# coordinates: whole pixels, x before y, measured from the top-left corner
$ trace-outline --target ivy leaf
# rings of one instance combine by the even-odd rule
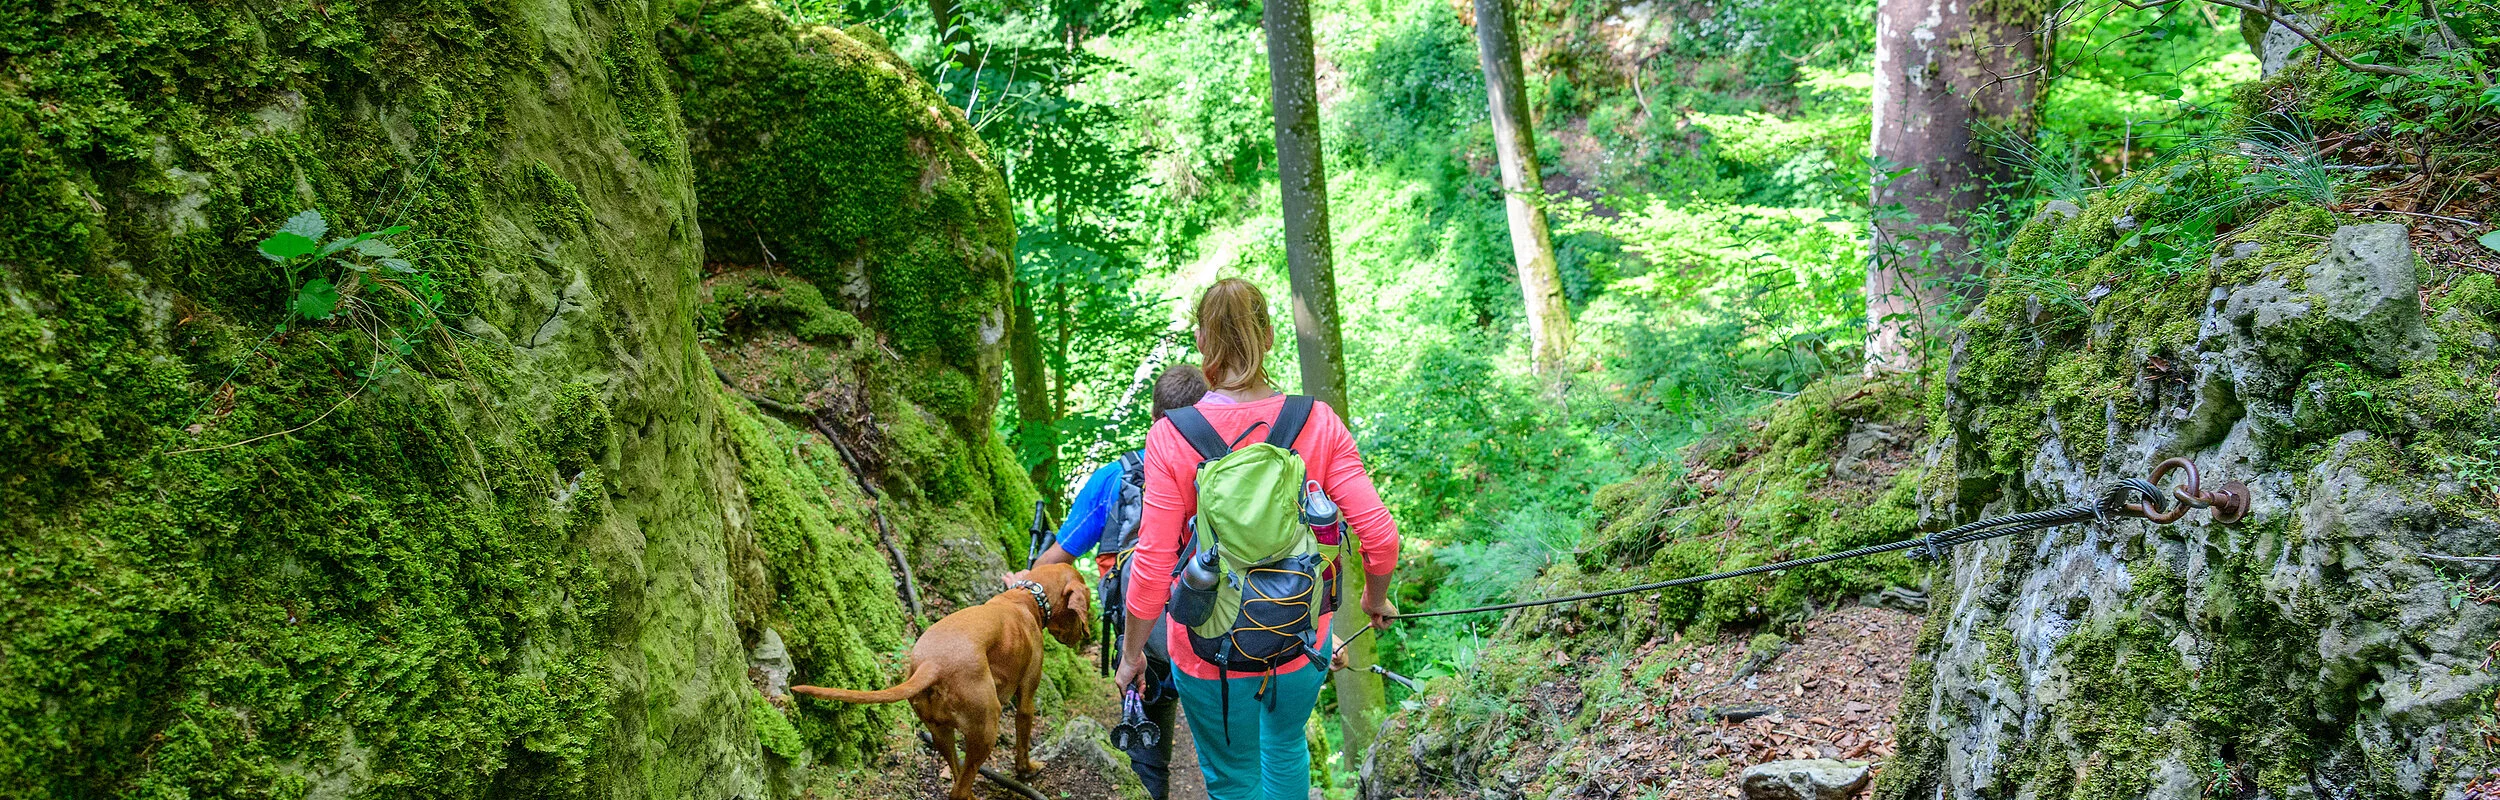
[[[2476,240],[2486,247],[2495,251],[2500,251],[2500,230],[2496,230],[2484,234]]]
[[[292,216],[281,229],[282,232],[295,234],[309,240],[318,241],[328,232],[328,225],[319,212],[315,210],[307,210]]]
[[[299,288],[289,303],[290,310],[298,316],[308,320],[325,320],[334,315],[340,299],[337,287],[326,278],[313,278]]]
[[[282,230],[259,242],[258,246],[261,253],[267,258],[273,261],[283,262],[289,259],[311,254],[317,251],[318,246],[315,240],[291,231]]]

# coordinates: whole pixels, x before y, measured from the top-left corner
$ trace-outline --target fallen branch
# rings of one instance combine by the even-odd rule
[[[2236,0],[2202,0],[2211,3],[2261,15],[2299,36],[2332,60],[2353,71],[2384,76],[2414,76],[2413,71],[2397,67],[2356,63],[2325,43],[2317,36],[2293,20],[2269,8]],[[2121,4],[2134,9],[2143,10],[2174,4],[2182,0],[2155,0],[2140,3],[2133,0],[2117,0]]]
[[[1023,783],[986,767],[980,767],[977,771],[979,775],[992,781],[1031,800],[1050,800],[1045,795]],[[931,735],[924,730],[919,733],[920,741],[934,752],[935,745]],[[951,754],[939,753],[942,759],[951,760]]]
[[[2416,553],[2425,558],[2455,562],[2485,564],[2500,564],[2500,557],[2451,556],[2426,553]]]
[[[2377,209],[2355,208],[2347,210],[2353,213],[2387,214],[2417,217],[2439,220],[2481,227],[2484,223],[2469,219],[2417,212]]]
[[[895,538],[892,529],[881,509],[883,493],[870,483],[859,461],[842,442],[837,433],[821,416],[811,418],[818,432],[833,444],[869,501],[871,514],[879,529],[880,537],[893,558],[900,573],[907,603],[915,620],[922,618],[923,612],[914,574],[904,551]]]
[[[2373,173],[2397,170],[2414,169],[2413,165],[2398,163],[2387,163],[2375,165],[2324,165],[2322,169],[2332,172],[2367,173]]]

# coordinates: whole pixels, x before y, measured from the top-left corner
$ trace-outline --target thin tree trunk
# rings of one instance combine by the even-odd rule
[[[2042,22],[2036,5],[2028,11],[2009,0],[1880,0],[1877,11],[1872,143],[1878,166],[1873,189],[1873,240],[1865,289],[1869,329],[1866,371],[1871,374],[1919,369],[1924,335],[1935,330],[1939,315],[1952,300],[1951,284],[1974,273],[1968,230],[1969,216],[2006,177],[1981,152],[1972,127],[1980,122],[2019,137],[2030,135],[2039,80],[2036,31]]]
[[[1514,23],[1504,0],[1474,0],[1480,61],[1487,88],[1515,264],[1525,304],[1534,370],[1550,378],[1560,378],[1573,336],[1569,310],[1563,294],[1546,215],[1532,122],[1524,100],[1524,79]]]
[[[1020,279],[1014,283],[1014,305],[1009,334],[1009,351],[1018,423],[1017,442],[1019,453],[1025,457],[1041,456],[1028,471],[1035,488],[1055,507],[1060,501],[1058,421],[1033,302],[1033,286]]]
[[[1313,37],[1307,0],[1265,0],[1263,22],[1267,38],[1286,252],[1291,277],[1294,321],[1303,392],[1331,405],[1341,415],[1349,415],[1335,296],[1325,176],[1316,95]],[[1370,636],[1348,648],[1357,668],[1335,674],[1342,737],[1348,765],[1356,763],[1375,737],[1385,700],[1380,678],[1365,670],[1374,661]],[[1344,598],[1360,598],[1362,569],[1351,558],[1339,567]],[[1359,613],[1336,616],[1336,633],[1351,632],[1359,623],[1348,624]]]
[[[1327,192],[1316,97],[1314,52],[1307,0],[1267,0],[1263,20],[1268,41],[1282,214],[1291,282],[1296,339],[1303,381],[1302,391],[1344,411],[1344,376],[1333,280],[1333,256],[1328,218]]]

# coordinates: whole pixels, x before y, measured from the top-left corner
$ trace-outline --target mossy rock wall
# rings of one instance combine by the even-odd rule
[[[1014,230],[998,165],[962,115],[868,32],[791,26],[766,3],[677,3],[659,39],[684,103],[711,276],[702,334],[716,362],[739,389],[809,413],[846,442],[870,486],[897,501],[887,515],[938,612],[987,599],[1009,559],[1022,563],[1025,525],[1037,494],[992,430],[991,413],[999,402]]]
[[[368,5],[286,2],[37,4],[0,11],[0,451],[0,797],[771,797],[807,788],[805,767],[857,765],[893,746],[899,711],[772,705],[772,677],[861,686],[887,682],[910,629],[855,478],[822,441],[726,392],[698,342],[707,233],[742,184],[713,182],[677,93],[751,76],[690,68],[655,44],[682,20],[670,6],[553,0]],[[865,195],[818,194],[819,220],[781,219],[771,241],[846,241],[845,214],[873,220],[875,250],[841,250],[867,277],[809,274],[845,291],[861,341],[898,364],[856,391],[879,414],[914,419],[883,462],[897,515],[946,521],[907,528],[917,548],[969,543],[949,592],[971,592],[977,568],[1006,561],[1029,489],[985,424],[994,402],[1003,261],[945,257],[1010,247],[997,173],[975,166],[978,141],[965,134],[826,153],[811,169],[940,172],[941,201],[896,204]],[[286,305],[305,276],[347,283],[352,271],[328,261],[291,283],[254,245],[304,209],[320,209],[335,234],[409,225],[397,243],[441,298],[435,314],[418,314],[366,277],[327,320],[290,319]],[[831,70],[813,85],[775,88],[824,129],[888,130],[932,117],[907,74],[876,73],[888,92],[859,97]],[[853,42],[757,16],[744,36],[793,43]]]
[[[2490,655],[2500,624],[2493,568],[2432,558],[2500,553],[2500,411],[2494,411],[2500,300],[2491,276],[2416,260],[2404,228],[2295,204],[2268,209],[2211,243],[2212,257],[2183,265],[2130,227],[2159,219],[2165,191],[2193,198],[2197,181],[2229,181],[2243,165],[2224,157],[2173,172],[2172,183],[2117,192],[2047,213],[2018,236],[2013,258],[2038,273],[1998,285],[1959,339],[1936,416],[1939,468],[1924,489],[1931,513],[1952,521],[2073,502],[2175,455],[2199,465],[2206,487],[2237,479],[2253,488],[2254,509],[2239,525],[2216,524],[2201,510],[2170,527],[2127,519],[1963,546],[1935,579],[1936,597],[1900,720],[1901,754],[1879,781],[1879,798],[2454,798],[2500,763],[2500,716]]]

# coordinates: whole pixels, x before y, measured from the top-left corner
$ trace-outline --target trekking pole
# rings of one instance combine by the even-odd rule
[[[1037,499],[1032,522],[1029,531],[1028,570],[1033,569],[1037,563],[1045,536],[1046,508],[1047,501]]]

